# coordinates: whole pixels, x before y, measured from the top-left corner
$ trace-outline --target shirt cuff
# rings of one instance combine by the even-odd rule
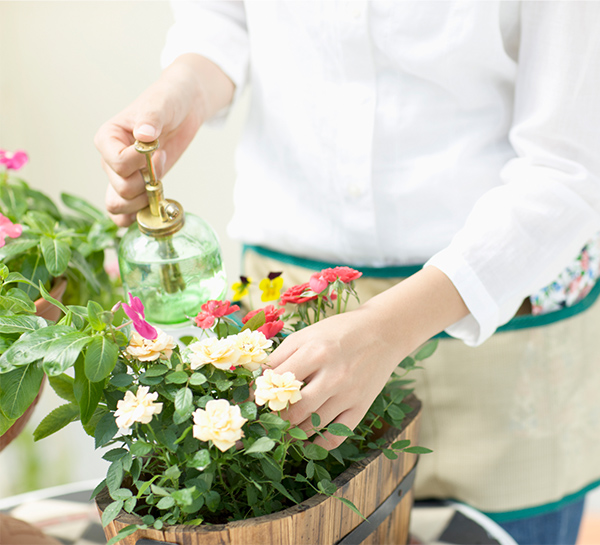
[[[425,263],[424,267],[434,266],[443,272],[452,281],[470,312],[470,314],[449,327],[444,331],[449,335],[461,340],[469,346],[477,346],[483,342],[492,335],[498,326],[499,316],[499,308],[495,302],[473,270],[462,257],[448,247],[436,254]]]
[[[196,53],[215,63],[235,84],[235,93],[231,104],[220,111],[206,123],[213,126],[222,125],[232,106],[243,92],[247,84],[249,69],[249,41],[245,23],[245,17],[242,2],[187,2],[175,1],[171,3],[175,22],[168,32],[165,46],[161,55],[161,65],[163,69],[172,63],[179,56],[186,53]]]

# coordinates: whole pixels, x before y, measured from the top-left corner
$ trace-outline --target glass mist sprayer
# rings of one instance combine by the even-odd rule
[[[165,198],[162,182],[156,178],[151,158],[152,154],[160,146],[158,140],[149,143],[135,142],[135,149],[146,156],[146,168],[142,169],[149,205],[137,213],[137,222],[130,227],[122,239],[119,248],[119,265],[125,292],[139,297],[144,305],[146,318],[151,323],[162,326],[176,326],[189,324],[188,317],[194,317],[200,310],[201,305],[210,299],[221,299],[226,295],[227,283],[218,240],[212,228],[200,218],[192,214],[185,213],[181,204],[174,200]]]

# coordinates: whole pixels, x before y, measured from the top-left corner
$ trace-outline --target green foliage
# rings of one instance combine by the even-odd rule
[[[72,195],[62,194],[60,199],[71,214],[61,212],[48,196],[29,186],[25,181],[2,172],[0,176],[0,212],[13,222],[23,225],[23,233],[16,239],[6,238],[6,244],[0,250],[0,261],[13,270],[18,270],[33,283],[23,288],[32,301],[40,297],[39,282],[49,291],[53,278],[67,276],[69,284],[63,300],[68,304],[86,304],[91,299],[108,306],[114,298],[114,288],[104,269],[104,250],[114,245],[117,234],[117,226],[102,212],[83,199]]]

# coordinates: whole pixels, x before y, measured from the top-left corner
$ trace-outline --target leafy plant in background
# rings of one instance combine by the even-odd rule
[[[425,345],[416,355],[403,361],[355,431],[337,422],[321,428],[318,414],[311,415],[315,437],[328,432],[348,439],[332,452],[310,441],[307,433],[281,417],[280,411],[301,398],[301,384],[291,373],[277,374],[268,368],[268,354],[285,335],[320,320],[329,312],[343,312],[348,297],[355,296],[352,280],[361,274],[346,267],[321,271],[309,283],[291,288],[279,298],[283,308],[268,305],[236,319],[237,306],[225,301],[208,301],[194,319],[199,334],[180,347],[170,336],[146,322],[141,301],[130,296],[129,302],[116,305],[109,311],[93,300],[85,306],[65,305],[53,299],[39,281],[40,294],[63,310],[63,317],[55,324],[34,316],[34,306],[25,289],[33,285],[29,279],[2,266],[0,270],[0,305],[8,311],[0,316],[2,388],[0,392],[1,423],[3,430],[27,408],[36,395],[44,372],[56,393],[67,402],[46,415],[34,433],[36,440],[49,435],[78,419],[98,447],[113,447],[103,456],[111,463],[105,480],[96,488],[96,493],[105,487],[113,500],[104,511],[102,521],[105,526],[123,510],[140,516],[140,523],[125,528],[112,542],[142,527],[162,528],[166,524],[218,523],[272,513],[318,493],[333,495],[337,489],[332,480],[353,462],[363,459],[373,449],[382,449],[385,456],[394,460],[400,451],[423,453],[429,449],[409,446],[409,441],[400,441],[386,448],[384,439],[373,435],[386,424],[398,427],[411,407],[404,402],[409,391],[404,374],[436,349],[434,344]],[[115,314],[121,305],[129,320],[116,326]],[[349,500],[338,498],[351,509],[357,510]],[[268,298],[275,297],[270,284]]]
[[[0,261],[14,271],[18,271],[33,283],[22,285],[21,289],[32,299],[40,298],[39,282],[49,291],[54,280],[64,275],[68,281],[64,301],[73,304],[85,304],[92,298],[107,306],[111,305],[115,296],[114,286],[104,269],[104,250],[114,245],[118,228],[106,215],[83,199],[65,193],[61,195],[62,203],[70,210],[71,214],[63,214],[48,196],[32,187],[14,174],[28,162],[27,154],[22,151],[11,153],[0,149],[0,164],[4,167],[0,174]]]

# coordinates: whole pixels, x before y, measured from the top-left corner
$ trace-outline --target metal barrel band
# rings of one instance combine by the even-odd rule
[[[373,511],[369,517],[343,538],[334,545],[358,545],[362,542],[377,529],[382,522],[387,519],[407,493],[412,487],[415,479],[417,463],[416,461],[414,466],[389,496]]]
[[[414,466],[383,503],[376,508],[368,518],[343,538],[334,545],[358,545],[377,529],[380,524],[391,514],[406,494],[412,487],[415,479],[417,463],[416,461]],[[137,540],[136,545],[174,545],[173,543],[144,538]]]

